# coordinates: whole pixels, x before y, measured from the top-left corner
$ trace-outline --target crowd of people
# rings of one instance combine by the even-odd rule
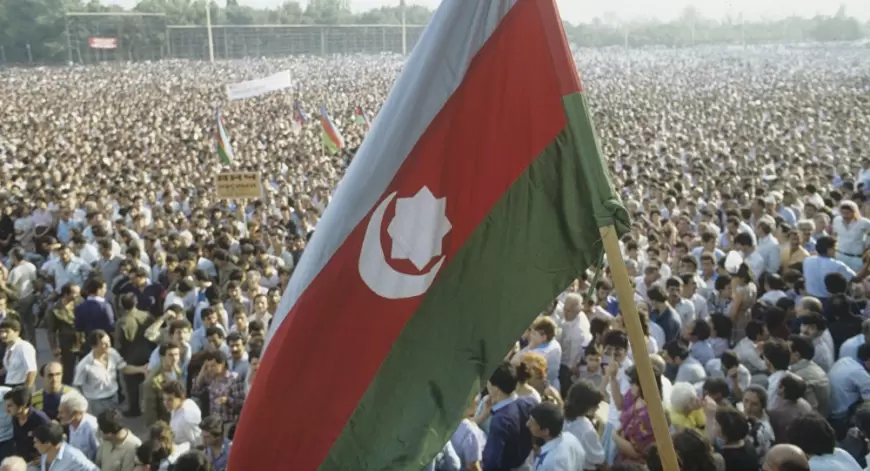
[[[266,331],[291,274],[366,130],[353,119],[358,108],[375,116],[402,66],[402,58],[386,55],[245,60],[212,64],[184,62],[0,70],[0,199],[3,211],[0,220],[0,338],[3,344],[2,392],[7,416],[0,416],[0,470],[225,470],[236,424],[258,366]],[[681,471],[862,470],[870,450],[870,367],[867,240],[870,182],[870,54],[846,47],[777,48],[610,51],[580,50],[576,55],[604,153],[634,224],[622,244]],[[655,394],[641,389],[609,273],[591,267],[541,313],[475,399],[450,441],[427,468],[434,470],[661,470],[645,400]],[[288,69],[299,86],[295,91],[225,104],[224,85]],[[253,201],[219,200],[214,193],[213,176],[227,170],[261,172],[265,196]],[[291,118],[296,102],[311,118],[323,104],[348,143],[338,154],[325,153],[314,119],[296,130]],[[214,106],[219,103],[236,154],[232,164],[222,165],[214,151]],[[37,350],[50,350],[53,360],[39,364]]]

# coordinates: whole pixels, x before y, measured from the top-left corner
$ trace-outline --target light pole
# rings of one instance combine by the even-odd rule
[[[407,39],[406,16],[406,0],[400,0],[401,29],[402,41],[402,55],[407,57]]]
[[[211,0],[207,0],[206,5],[206,22],[208,43],[209,55],[209,59],[212,64],[214,61],[214,47],[212,27],[211,18],[210,12]]]

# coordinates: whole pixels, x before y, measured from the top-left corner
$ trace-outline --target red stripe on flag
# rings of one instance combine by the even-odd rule
[[[326,117],[321,117],[321,123],[323,128],[328,136],[335,146],[339,147],[343,146],[342,140],[339,136],[337,131],[330,119]]]
[[[546,34],[552,61],[552,65],[559,78],[560,89],[563,96],[582,91],[582,85],[580,81],[579,74],[571,53],[555,0],[536,0],[537,9]]]
[[[389,300],[374,294],[361,279],[358,267],[362,242],[370,214],[359,224],[308,287],[272,337],[236,433],[230,468],[234,471],[249,469],[292,469],[296,471],[317,470],[348,421],[398,335],[424,298]],[[447,216],[453,227],[442,241],[447,263],[483,221],[497,201],[567,124],[561,99],[564,71],[555,70],[547,29],[553,26],[542,22],[539,9],[553,0],[519,0],[473,60],[462,83],[426,130],[380,199],[397,191],[396,199],[414,196],[425,184],[437,198],[447,197]],[[395,209],[392,201],[382,228],[382,246],[389,256],[391,239],[384,231]],[[416,274],[408,264],[393,263],[396,269]]]

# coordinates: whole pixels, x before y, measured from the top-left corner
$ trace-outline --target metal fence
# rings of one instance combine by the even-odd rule
[[[250,25],[243,26],[229,25],[214,25],[212,29],[215,59],[235,59],[247,57],[269,57],[308,54],[319,55],[354,53],[380,53],[384,52],[403,53],[403,34],[401,25]],[[166,30],[167,57],[188,59],[209,60],[207,27],[203,26],[187,26],[169,25]],[[420,25],[406,25],[405,48],[410,53],[425,27]]]

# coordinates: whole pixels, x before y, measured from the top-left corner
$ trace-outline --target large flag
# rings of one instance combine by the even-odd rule
[[[215,137],[216,149],[221,162],[226,165],[231,164],[234,154],[228,135],[224,127],[223,120],[222,121],[220,106],[216,107],[216,132]]]
[[[322,106],[320,119],[322,130],[322,138],[325,149],[326,147],[332,154],[344,148],[344,139],[339,129],[335,125],[324,106]]]
[[[295,134],[299,134],[301,132],[303,125],[307,124],[308,119],[302,109],[298,100],[294,102],[291,126]]]
[[[421,37],[382,109],[379,124],[362,144],[295,271],[274,318],[268,344],[234,438],[229,471],[288,469],[295,471],[420,471],[450,438],[470,400],[539,311],[584,270],[599,263],[603,252],[599,228],[615,224],[619,233],[628,230],[628,217],[613,189],[603,163],[576,68],[571,57],[554,0],[444,0]]]

